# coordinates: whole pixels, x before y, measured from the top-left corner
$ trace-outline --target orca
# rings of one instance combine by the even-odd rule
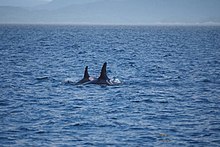
[[[114,78],[112,79],[108,78],[107,73],[107,69],[106,71],[107,65],[107,63],[105,62],[102,67],[99,78],[96,78],[98,79],[89,76],[88,71],[88,67],[87,65],[84,72],[84,76],[83,79],[82,79],[76,83],[76,85],[83,84],[91,84],[104,85],[108,86],[121,84],[121,83],[118,79]]]
[[[95,79],[85,84],[90,84],[105,85],[115,85],[120,84],[120,81],[119,80],[114,78],[115,79],[112,79],[108,78],[106,69],[107,65],[107,63],[105,62],[102,67],[99,78],[97,79]]]
[[[76,85],[83,84],[85,84],[86,83],[94,80],[94,78],[89,76],[88,70],[88,66],[85,67],[84,75],[83,79],[82,79],[76,83]]]

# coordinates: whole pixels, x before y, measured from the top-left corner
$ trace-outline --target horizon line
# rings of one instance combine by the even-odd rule
[[[162,22],[150,23],[98,23],[80,22],[76,23],[70,22],[32,22],[0,22],[0,25],[98,25],[109,26],[107,25],[114,26],[220,26],[220,22],[200,22],[190,23],[182,22],[184,23],[179,22],[169,23]]]

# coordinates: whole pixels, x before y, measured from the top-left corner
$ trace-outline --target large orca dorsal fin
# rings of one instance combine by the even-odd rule
[[[109,79],[107,75],[106,69],[107,65],[107,63],[105,62],[102,67],[100,75],[101,76],[97,79],[101,79],[108,80]]]
[[[90,76],[89,75],[88,70],[88,66],[85,67],[84,75],[84,79],[89,79]]]

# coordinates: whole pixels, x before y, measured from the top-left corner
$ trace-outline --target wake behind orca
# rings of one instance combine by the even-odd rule
[[[88,71],[88,67],[87,65],[84,72],[84,76],[83,79],[82,79],[75,84],[90,84],[105,85],[117,85],[122,83],[117,79],[113,78],[115,79],[112,79],[108,78],[107,73],[106,66],[107,68],[107,63],[105,62],[102,67],[99,78],[95,79],[97,78],[93,78],[89,76]]]

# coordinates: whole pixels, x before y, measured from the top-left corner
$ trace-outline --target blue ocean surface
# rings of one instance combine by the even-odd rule
[[[0,25],[0,146],[133,146],[220,146],[220,26],[108,26],[76,25]],[[89,66],[89,72],[91,76],[98,77],[102,66],[104,62],[108,62],[107,69],[109,79],[114,77],[120,80],[122,84],[114,86],[86,85],[74,85],[78,80],[82,79],[85,66]]]

